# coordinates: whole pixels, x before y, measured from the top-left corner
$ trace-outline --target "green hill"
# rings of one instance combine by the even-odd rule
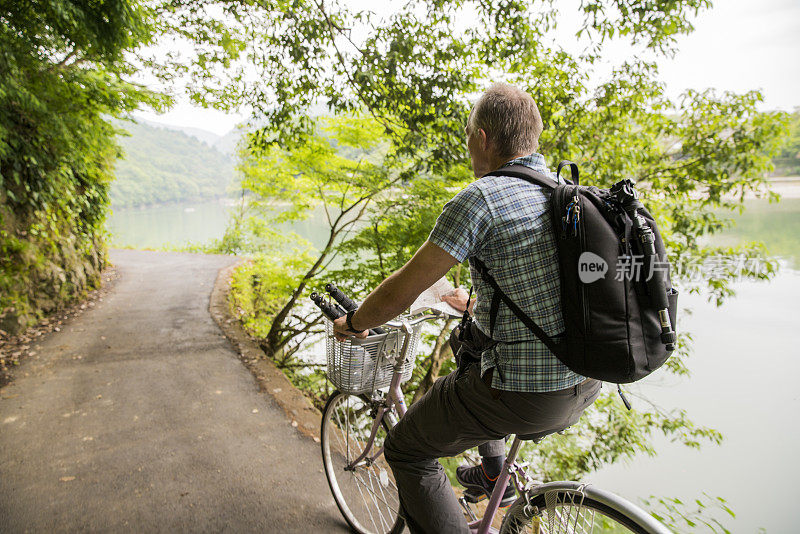
[[[141,123],[126,122],[120,125],[131,134],[118,139],[125,155],[116,164],[116,179],[112,185],[110,193],[112,206],[117,207],[218,198],[224,196],[234,174],[234,163],[231,157],[201,141],[180,131],[156,127]]]

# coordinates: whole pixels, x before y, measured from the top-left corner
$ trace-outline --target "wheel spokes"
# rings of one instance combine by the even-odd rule
[[[397,520],[399,508],[396,485],[382,455],[370,460],[382,447],[385,436],[384,427],[380,426],[365,459],[351,468],[347,467],[364,452],[372,431],[374,420],[370,415],[371,404],[356,397],[343,395],[329,407],[326,425],[328,430],[327,446],[329,463],[332,467],[335,489],[334,494],[344,514],[360,531],[385,533],[391,530]]]

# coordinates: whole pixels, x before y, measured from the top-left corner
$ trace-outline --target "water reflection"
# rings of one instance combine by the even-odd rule
[[[188,243],[203,244],[222,237],[228,224],[231,214],[237,209],[236,204],[227,199],[197,203],[180,203],[139,208],[114,209],[107,222],[107,226],[111,237],[111,245],[118,247],[151,248],[177,247]],[[307,239],[316,247],[323,247],[328,239],[328,233],[324,213],[321,209],[313,212],[307,220],[293,222],[282,225],[283,229],[294,232]]]
[[[778,256],[787,261],[788,266],[796,270],[800,270],[800,198],[786,198],[777,203],[770,203],[766,200],[749,200],[745,202],[746,209],[743,214],[723,214],[734,219],[734,226],[714,238],[714,242],[726,246],[732,246],[748,240],[756,240],[763,241],[772,255]]]

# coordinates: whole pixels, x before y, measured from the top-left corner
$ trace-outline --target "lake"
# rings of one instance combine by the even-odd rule
[[[771,533],[797,533],[798,512],[793,512],[793,486],[800,474],[797,452],[800,447],[800,431],[794,426],[800,407],[800,397],[796,382],[800,372],[800,352],[795,334],[798,326],[797,300],[800,295],[800,273],[784,268],[772,282],[745,282],[736,284],[737,296],[718,308],[697,295],[681,295],[681,306],[690,308],[693,314],[680,317],[678,326],[694,335],[694,350],[688,364],[693,376],[683,379],[661,373],[625,389],[649,399],[665,410],[684,408],[695,423],[716,428],[726,437],[721,446],[707,445],[696,451],[662,438],[656,440],[657,457],[638,457],[628,464],[617,464],[588,477],[590,481],[634,500],[651,495],[679,497],[688,503],[704,493],[725,498],[738,516],[731,531],[753,533],[762,528]],[[634,408],[644,402],[634,400]]]
[[[680,314],[679,328],[694,335],[694,351],[689,363],[693,377],[684,380],[661,373],[626,389],[634,394],[645,396],[665,410],[686,409],[694,423],[719,429],[725,436],[722,446],[706,445],[695,451],[662,438],[656,439],[658,457],[639,456],[627,464],[613,465],[587,478],[634,501],[646,496],[679,497],[689,502],[704,493],[725,498],[738,517],[726,523],[734,533],[766,531],[772,533],[796,532],[799,513],[793,511],[793,483],[800,474],[796,451],[800,450],[800,431],[793,426],[800,411],[800,395],[796,381],[800,373],[800,350],[794,334],[798,326],[797,301],[800,289],[800,199],[788,198],[776,205],[759,200],[749,200],[744,215],[736,215],[736,226],[714,240],[724,246],[755,239],[764,241],[772,253],[781,257],[782,269],[771,282],[742,282],[735,284],[737,295],[718,308],[708,303],[702,295],[681,295],[679,304],[693,312]],[[108,221],[113,245],[155,248],[222,237],[229,207],[219,201],[115,211]],[[294,230],[320,245],[325,233],[313,219],[294,226]],[[634,399],[634,409],[644,401]]]
[[[202,244],[223,236],[230,215],[236,208],[236,202],[229,199],[221,199],[194,203],[179,203],[136,208],[113,209],[107,221],[107,228],[111,236],[111,246],[155,249],[177,247],[187,243]],[[328,238],[327,229],[322,224],[324,213],[320,211],[314,213],[311,219],[283,225],[287,230],[292,231],[309,240],[314,246],[323,247]]]
[[[233,207],[227,199],[216,201],[210,201],[199,203],[184,203],[159,205],[140,208],[113,209],[107,224],[111,237],[111,247],[158,248],[183,245],[188,242],[195,243],[203,243],[222,237],[227,224],[229,213]]]

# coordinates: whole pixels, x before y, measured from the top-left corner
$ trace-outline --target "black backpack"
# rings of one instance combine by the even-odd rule
[[[490,311],[490,337],[493,337],[495,321],[501,300],[570,370],[584,376],[615,383],[629,383],[643,378],[662,365],[674,350],[677,292],[671,285],[664,245],[654,220],[639,201],[631,180],[622,180],[609,189],[579,185],[578,165],[565,161],[558,166],[557,177],[565,165],[570,167],[572,178],[566,185],[522,165],[510,165],[487,175],[515,177],[552,190],[550,204],[559,260],[563,315],[565,330],[563,336],[550,337],[504,293],[483,262],[477,258],[470,258],[471,263],[494,291]],[[627,270],[618,271],[618,266],[629,266]]]

